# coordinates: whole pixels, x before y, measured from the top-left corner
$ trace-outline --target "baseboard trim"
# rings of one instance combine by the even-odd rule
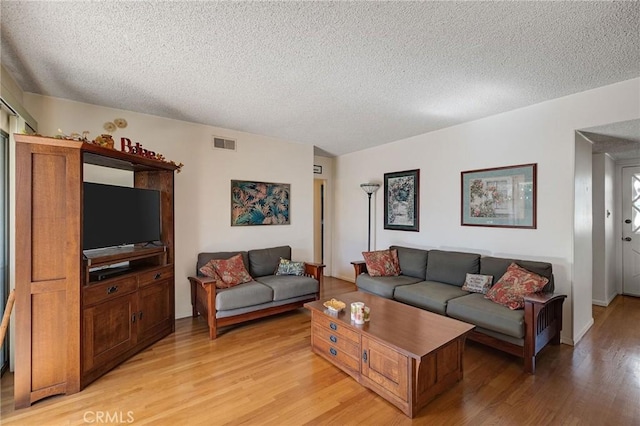
[[[592,302],[593,305],[605,307],[609,306],[614,299],[618,296],[618,293],[614,293],[613,295],[609,296],[609,298],[605,301],[600,300],[596,299],[593,299]]]
[[[574,340],[574,346],[578,344],[579,342],[593,325],[594,321],[592,317],[590,320],[584,328],[575,336],[574,337],[573,342]]]
[[[354,280],[353,276],[346,277],[344,276],[336,276],[336,278],[353,283],[355,283],[355,278]]]

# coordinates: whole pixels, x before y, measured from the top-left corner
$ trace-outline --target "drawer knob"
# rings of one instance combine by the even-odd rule
[[[332,354],[330,355],[337,356],[338,353],[336,349],[332,348],[330,348],[329,352]]]
[[[336,336],[332,335],[331,334],[329,338],[331,342],[336,343],[337,343],[338,338]]]
[[[161,273],[156,273],[154,277],[155,280],[156,278],[156,280],[160,278],[161,278],[162,273],[161,275]]]
[[[107,294],[112,294],[117,292],[118,290],[118,286],[112,286],[108,288],[107,289]]]
[[[337,330],[338,326],[334,322],[330,322],[330,328],[333,330]]]

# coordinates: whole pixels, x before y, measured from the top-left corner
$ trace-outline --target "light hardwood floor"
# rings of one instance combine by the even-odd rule
[[[75,395],[51,397],[23,410],[13,410],[13,376],[7,373],[2,379],[1,424],[6,425],[152,424],[193,425],[247,424],[252,425],[344,424],[399,425],[413,422],[394,407],[312,352],[310,348],[310,315],[305,309],[228,328],[217,340],[211,342],[203,319],[178,319],[175,333],[132,358]],[[464,379],[452,389],[441,395],[421,411],[413,423],[439,425],[551,424],[588,425],[640,425],[640,298],[618,296],[608,308],[594,307],[595,325],[575,348],[565,345],[546,347],[538,358],[536,376],[523,373],[521,360],[472,342],[466,342]],[[353,283],[327,278],[325,298],[353,289]]]

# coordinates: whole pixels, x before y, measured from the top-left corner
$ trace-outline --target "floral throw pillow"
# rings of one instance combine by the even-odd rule
[[[485,294],[489,289],[493,281],[493,276],[489,275],[471,274],[467,272],[465,281],[461,289],[466,291]]]
[[[305,269],[305,262],[295,262],[288,259],[280,258],[280,262],[278,267],[274,275],[290,275],[303,276]]]
[[[220,280],[220,278],[215,269],[213,265],[213,260],[210,260],[210,261],[199,269],[199,272],[208,277],[214,278],[218,280]]]
[[[397,250],[382,250],[378,251],[362,252],[367,268],[367,270],[370,276],[396,276],[400,274],[399,261],[398,262]]]
[[[524,308],[524,296],[541,291],[549,281],[548,279],[525,269],[512,262],[508,268],[504,275],[500,278],[496,284],[487,291],[485,298],[505,306],[513,310]]]
[[[216,288],[228,288],[251,281],[252,278],[245,268],[241,253],[227,259],[214,259],[208,262],[212,264],[213,268],[219,277],[219,279],[216,283]]]

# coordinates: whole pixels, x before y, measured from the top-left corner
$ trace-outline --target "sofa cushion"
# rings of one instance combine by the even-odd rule
[[[215,259],[228,259],[234,256],[234,255],[241,254],[246,269],[249,270],[248,253],[245,251],[234,251],[232,252],[217,252],[199,253],[197,261],[196,274],[198,275],[202,275],[200,269],[207,264],[210,260]]]
[[[426,310],[445,315],[447,304],[450,300],[470,294],[456,286],[437,282],[424,281],[415,284],[397,287],[394,293],[394,299],[413,306],[419,307]]]
[[[426,271],[426,280],[455,285],[461,287],[465,280],[467,273],[476,274],[480,271],[480,255],[471,253],[455,252],[449,251],[429,250],[428,261]]]
[[[251,250],[248,251],[249,265],[249,271],[252,277],[259,277],[269,275],[273,275],[278,267],[280,258],[291,259],[291,246],[280,246],[271,248]]]
[[[488,256],[480,258],[480,274],[494,275],[494,282],[495,282],[506,273],[507,269],[511,263],[515,263],[520,266],[539,275],[549,279],[549,282],[542,291],[547,292],[554,292],[554,282],[551,263],[545,262],[523,260],[493,257]]]
[[[279,264],[275,272],[275,275],[295,275],[300,276],[304,275],[305,269],[305,262],[295,262],[284,258],[280,258]]]
[[[241,308],[269,302],[273,301],[273,291],[270,287],[255,281],[241,284],[231,288],[218,290],[216,296],[216,310],[220,311]]]
[[[421,281],[419,278],[412,277],[403,275],[387,277],[372,277],[367,274],[361,274],[356,279],[356,284],[359,290],[361,290],[383,297],[390,299],[393,298],[394,290],[397,287],[415,283]]]
[[[525,269],[512,262],[507,271],[491,289],[486,293],[485,298],[506,306],[511,309],[520,309],[524,308],[524,296],[541,291],[548,282],[548,279]]]
[[[273,301],[279,301],[305,295],[309,295],[318,292],[319,284],[317,280],[313,278],[305,276],[299,276],[289,275],[285,276],[279,275],[268,275],[270,276],[257,277],[256,280],[261,283],[269,287],[273,290]]]
[[[385,250],[362,252],[366,265],[368,274],[373,277],[388,276],[396,276],[400,274],[400,269],[397,251],[388,249]]]
[[[450,300],[447,305],[446,314],[451,317],[473,324],[479,327],[516,338],[524,338],[524,310],[513,310],[484,298],[484,295],[477,293],[473,293],[465,296]]]
[[[428,251],[426,250],[397,246],[391,246],[390,249],[397,250],[400,269],[402,275],[406,275],[412,277],[419,278],[423,281],[426,277],[426,274]]]

